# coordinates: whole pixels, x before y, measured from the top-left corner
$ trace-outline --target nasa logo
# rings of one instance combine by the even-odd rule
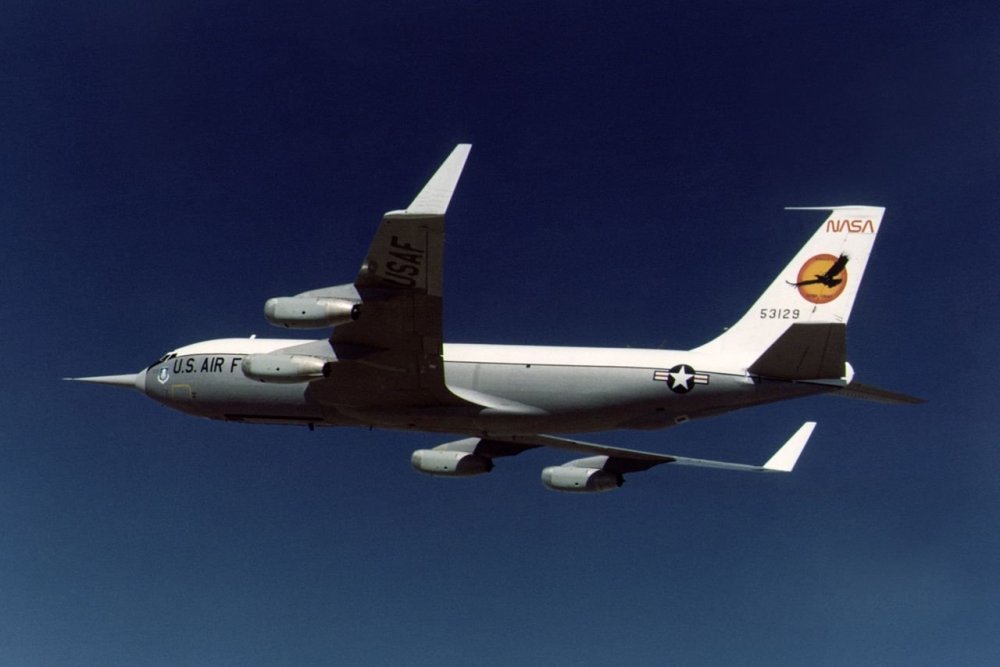
[[[874,222],[870,219],[865,220],[857,219],[842,219],[838,220],[834,219],[829,219],[826,223],[826,233],[840,233],[844,231],[848,233],[862,233],[875,234]]]
[[[796,282],[790,284],[798,289],[801,296],[806,300],[815,304],[823,304],[833,301],[843,292],[847,285],[848,275],[846,268],[848,261],[848,256],[843,254],[838,257],[830,254],[820,254],[809,259],[803,264],[798,273]]]
[[[157,376],[157,379],[159,383],[163,384],[167,382],[169,378],[169,370],[165,367],[161,367],[161,368]]]

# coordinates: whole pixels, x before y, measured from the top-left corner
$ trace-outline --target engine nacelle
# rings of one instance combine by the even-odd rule
[[[542,480],[544,485],[551,490],[574,492],[600,492],[618,489],[625,481],[621,474],[595,468],[586,468],[563,465],[547,467],[542,471]]]
[[[412,452],[411,461],[412,466],[419,472],[439,476],[463,477],[487,473],[493,469],[494,465],[490,458],[467,452],[435,449],[423,449]]]
[[[267,300],[264,310],[266,318],[272,325],[296,329],[322,328],[333,327],[355,321],[360,317],[361,306],[358,302],[347,299],[307,297],[278,297]]]
[[[305,355],[263,354],[255,354],[247,357],[242,361],[241,368],[246,377],[266,383],[291,383],[304,382],[319,378],[329,374],[329,369],[333,362],[324,358]]]

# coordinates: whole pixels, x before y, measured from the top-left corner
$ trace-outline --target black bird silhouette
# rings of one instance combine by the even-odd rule
[[[814,284],[821,284],[829,288],[832,288],[844,281],[837,277],[844,269],[848,261],[848,256],[842,253],[829,269],[823,274],[816,274],[814,279],[794,283],[786,281],[790,285],[797,287]]]

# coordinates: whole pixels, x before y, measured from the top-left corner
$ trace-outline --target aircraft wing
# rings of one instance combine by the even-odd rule
[[[561,449],[589,454],[593,460],[583,459],[563,464],[581,467],[595,467],[621,474],[646,470],[662,463],[753,472],[791,472],[814,429],[816,422],[805,422],[764,465],[751,465],[693,458],[627,449],[544,435],[491,436],[491,439],[523,445],[525,449],[539,446]]]
[[[334,328],[330,342],[340,363],[334,365],[329,376],[311,384],[310,393],[321,403],[364,409],[369,403],[380,406],[465,405],[465,401],[453,395],[445,386],[442,356],[442,310],[443,246],[445,214],[471,148],[469,144],[459,144],[407,208],[388,212],[383,217],[353,285],[347,285],[308,292],[302,296],[361,298],[360,316],[357,320]]]
[[[767,462],[759,466],[677,456],[619,448],[545,435],[518,435],[502,436],[492,435],[487,438],[472,437],[440,445],[431,450],[424,449],[413,452],[411,462],[415,469],[428,474],[446,476],[469,476],[488,472],[494,468],[493,458],[517,455],[529,449],[548,447],[583,453],[590,456],[569,461],[561,465],[545,467],[542,472],[542,482],[552,490],[579,492],[609,491],[624,484],[624,475],[645,470],[664,463],[752,472],[791,472],[815,427],[815,422],[806,422],[796,432]]]

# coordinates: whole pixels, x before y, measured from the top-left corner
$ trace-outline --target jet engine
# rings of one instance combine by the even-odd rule
[[[334,362],[324,358],[305,355],[261,354],[247,356],[242,362],[241,367],[246,377],[266,383],[291,383],[304,382],[319,378],[329,374],[329,368]]]
[[[360,317],[361,309],[360,303],[349,299],[308,297],[278,297],[267,300],[264,308],[266,319],[273,325],[296,329],[304,329],[333,327],[355,321]]]
[[[614,490],[623,485],[624,479],[621,474],[596,468],[577,467],[570,465],[545,467],[542,472],[542,480],[544,485],[551,490],[574,492],[600,492]]]
[[[437,449],[423,449],[412,452],[411,463],[415,470],[424,473],[439,476],[449,476],[458,477],[471,476],[490,472],[494,466],[491,458],[463,451],[452,451]]]

